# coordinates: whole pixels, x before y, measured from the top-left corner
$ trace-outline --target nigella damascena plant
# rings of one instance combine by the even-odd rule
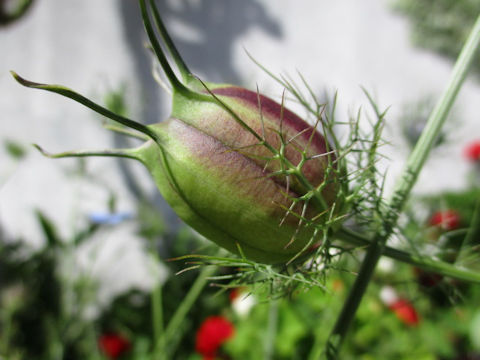
[[[141,147],[127,150],[111,150],[104,152],[81,151],[52,155],[54,157],[107,155],[128,157],[142,162],[152,175],[161,193],[180,218],[201,234],[218,245],[249,260],[272,264],[285,263],[308,253],[317,248],[323,236],[334,228],[340,213],[337,155],[329,142],[317,130],[318,125],[313,127],[280,104],[261,94],[236,86],[203,82],[191,74],[175,47],[162,22],[153,1],[149,2],[150,8],[141,0],[140,5],[145,26],[151,45],[172,88],[172,112],[168,120],[147,126],[115,114],[75,92],[62,86],[41,84],[28,81],[13,73],[17,81],[26,86],[54,92],[68,97],[115,121],[140,132],[147,139]],[[176,75],[157,37],[157,32],[182,77],[182,82]]]

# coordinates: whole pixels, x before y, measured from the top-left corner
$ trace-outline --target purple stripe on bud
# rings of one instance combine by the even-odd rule
[[[242,100],[249,104],[249,105],[258,109],[259,101],[261,108],[262,114],[278,120],[279,122],[283,115],[283,126],[290,132],[300,134],[299,138],[307,142],[309,141],[315,129],[297,115],[285,107],[270,98],[252,91],[240,87],[230,86],[231,87],[217,88],[211,91],[215,94],[230,97],[234,97]],[[326,143],[321,133],[315,132],[311,142],[312,149],[318,154],[322,154],[327,152]]]

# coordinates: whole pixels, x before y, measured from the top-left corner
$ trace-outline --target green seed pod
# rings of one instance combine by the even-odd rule
[[[287,261],[303,250],[313,237],[314,227],[299,225],[299,217],[289,214],[286,209],[301,216],[304,202],[297,202],[300,195],[292,185],[288,190],[284,175],[274,176],[266,169],[273,166],[261,157],[235,149],[259,143],[247,130],[237,126],[233,118],[217,104],[193,104],[191,108],[201,107],[192,111],[193,115],[199,116],[205,124],[197,127],[182,119],[172,118],[156,125],[154,129],[162,145],[161,152],[155,141],[150,141],[138,150],[138,156],[152,174],[163,196],[181,218],[199,232],[219,245],[233,252],[241,250],[247,258],[267,263]],[[316,185],[323,184],[327,158],[313,159],[308,169],[309,180]],[[325,152],[325,143],[318,133],[314,133],[315,146],[311,145],[312,151],[320,145]],[[302,217],[313,218],[320,210],[312,206],[307,208]],[[250,106],[238,102],[235,108],[248,112]],[[251,120],[261,124],[259,113],[253,111]],[[306,146],[309,138],[305,138],[303,145],[297,140],[289,146]],[[258,153],[264,151],[264,146],[252,146]],[[303,121],[294,125],[302,125],[311,130]],[[324,191],[331,198],[333,192]]]
[[[280,104],[258,93],[235,86],[204,83],[193,76],[183,62],[164,27],[152,0],[150,5],[157,27],[166,47],[182,75],[184,83],[177,79],[157,39],[144,1],[140,0],[145,27],[153,48],[172,86],[173,100],[172,113],[168,121],[146,126],[112,113],[69,89],[58,86],[33,83],[14,75],[19,82],[27,86],[52,91],[71,98],[112,119],[147,135],[149,139],[143,146],[135,149],[100,152],[75,152],[59,154],[54,157],[101,155],[122,156],[140,160],[151,173],[161,193],[181,219],[207,238],[224,248],[252,260],[265,263],[285,263],[307,252],[319,242],[317,235],[333,213],[337,195],[335,155],[327,141],[317,130]]]

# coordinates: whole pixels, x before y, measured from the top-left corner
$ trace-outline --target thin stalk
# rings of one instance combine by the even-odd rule
[[[12,70],[11,73],[17,82],[26,87],[48,91],[67,97],[114,121],[123,125],[141,132],[158,142],[158,136],[148,127],[135,121],[114,113],[108,109],[96,103],[75,91],[64,86],[38,83],[27,80],[23,78]]]
[[[165,359],[165,354],[166,346],[165,335],[164,318],[162,296],[162,291],[163,287],[161,282],[159,279],[158,282],[154,287],[151,294],[152,327],[153,331],[153,349],[152,360],[161,360]],[[149,251],[150,255],[152,259],[155,264],[159,264],[160,260],[159,256],[152,243],[152,246]]]
[[[382,255],[423,269],[424,270],[437,273],[456,279],[480,284],[480,273],[461,268],[453,264],[444,262],[430,257],[412,254],[412,253],[386,246],[384,245]],[[345,228],[341,228],[335,235],[336,238],[347,243],[358,246],[363,246],[367,247],[373,242],[368,237]]]
[[[147,11],[145,0],[139,0],[144,26],[154,52],[165,74],[172,86],[173,93],[179,93],[190,99],[197,99],[203,101],[211,101],[210,97],[204,95],[193,91],[180,82],[171,67],[158,41]]]
[[[278,313],[279,299],[271,299],[269,306],[268,321],[266,334],[264,340],[264,360],[270,360],[274,358],[274,347],[278,324]]]
[[[157,39],[150,20],[146,7],[145,0],[139,0],[143,22],[147,34],[155,54],[160,64],[173,88],[181,93],[185,92],[187,94],[190,92],[178,79],[170,66],[166,57]]]
[[[175,333],[179,331],[180,326],[204,287],[207,283],[209,277],[214,274],[216,270],[216,266],[204,266],[201,270],[199,274],[194,283],[185,297],[176,310],[165,330],[165,340],[167,344],[174,337]]]
[[[476,51],[480,44],[480,16],[479,16],[470,34],[454,67],[448,86],[430,116],[425,129],[408,159],[403,173],[397,182],[392,196],[381,214],[383,219],[383,223],[380,229],[376,233],[364,259],[357,277],[334,327],[326,346],[326,354],[328,359],[337,359],[342,344],[347,334],[349,328],[372,277],[378,261],[382,254],[386,243],[396,227],[400,213],[411,190],[416,181],[450,109],[463,83]]]
[[[88,325],[90,325],[87,330],[88,331],[86,335],[87,340],[90,345],[91,353],[89,360],[104,360],[104,357],[98,345],[98,335],[96,331],[96,325],[92,322]]]
[[[134,132],[126,128],[111,124],[105,124],[104,127],[105,129],[134,138],[145,141],[148,141],[149,139],[150,138],[145,135],[140,133]]]
[[[169,53],[173,59],[184,81],[187,83],[194,78],[191,72],[184,61],[177,49],[164,25],[162,20],[160,16],[154,0],[150,0],[150,5],[153,11],[153,14],[157,29],[164,42]]]
[[[151,300],[152,316],[153,320],[152,327],[153,325],[154,347],[154,353],[153,357],[155,360],[159,360],[164,358],[165,348],[165,339],[163,310],[162,299],[162,284],[157,284],[153,290],[151,296]]]
[[[61,158],[84,157],[116,157],[129,158],[139,160],[139,156],[135,154],[135,149],[115,149],[93,150],[84,150],[70,151],[59,153],[52,154],[46,151],[41,147],[37,144],[32,144],[42,155],[47,157],[56,159]]]

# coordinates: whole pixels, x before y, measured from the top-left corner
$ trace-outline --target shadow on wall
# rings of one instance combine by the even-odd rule
[[[272,18],[258,0],[214,0],[180,1],[179,0],[162,2],[160,9],[164,17],[171,23],[180,25],[180,31],[172,27],[172,35],[181,52],[194,69],[198,68],[207,75],[209,81],[240,84],[242,80],[234,67],[232,56],[233,49],[232,44],[252,27],[258,27],[271,36],[280,37],[282,33],[280,24],[277,19]],[[190,38],[181,33],[182,27],[189,30],[191,34]]]
[[[268,34],[278,38],[282,36],[281,25],[278,20],[270,16],[258,0],[164,0],[156,2],[160,13],[175,43],[190,69],[194,72],[199,69],[207,81],[238,84],[242,83],[239,72],[235,69],[233,59],[233,43],[251,28],[256,27],[261,29]],[[139,85],[142,90],[143,113],[141,117],[145,123],[155,123],[167,116],[160,109],[168,108],[167,97],[162,95],[162,90],[152,77],[152,61],[151,56],[145,48],[146,37],[137,0],[118,1],[119,11],[122,20],[125,40],[130,48],[131,55],[135,63],[135,70]],[[148,196],[158,207],[162,209],[169,228],[170,235],[174,235],[180,223],[177,217],[157,192],[152,196]],[[120,161],[120,166],[131,191],[138,196],[143,196],[143,191],[125,161]],[[125,146],[124,139],[116,135],[115,142],[117,146]]]
[[[281,25],[278,20],[271,17],[258,0],[175,0],[173,1],[157,1],[160,12],[174,41],[189,67],[194,71],[198,68],[208,81],[241,84],[241,78],[232,61],[232,44],[252,27],[258,27],[271,36],[278,37],[282,35]],[[132,52],[136,65],[136,71],[140,82],[145,92],[151,96],[157,93],[159,87],[151,77],[151,61],[144,46],[146,38],[140,16],[137,1],[130,0],[118,2],[124,26],[125,38]],[[158,121],[158,112],[154,103],[153,109],[149,101],[145,120],[149,123]]]

